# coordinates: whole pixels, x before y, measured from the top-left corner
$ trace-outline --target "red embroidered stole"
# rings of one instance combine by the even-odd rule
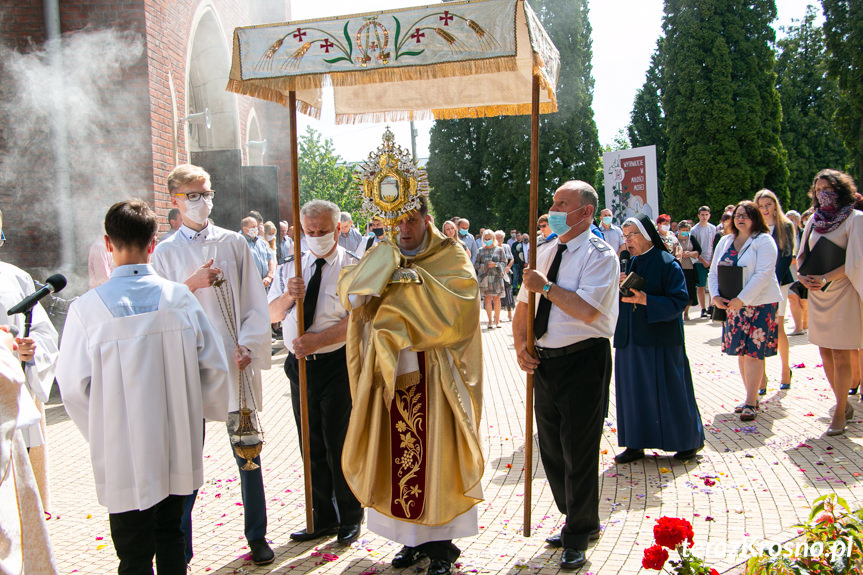
[[[418,352],[419,372],[419,381],[403,389],[396,389],[390,412],[390,434],[392,493],[391,512],[393,516],[400,519],[414,520],[423,514],[426,486],[427,454],[427,393],[426,360],[424,352]]]

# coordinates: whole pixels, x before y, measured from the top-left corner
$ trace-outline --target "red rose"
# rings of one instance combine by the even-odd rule
[[[644,554],[642,564],[645,569],[650,569],[658,571],[662,569],[669,556],[668,551],[664,549],[659,545],[654,545],[654,546],[644,549]]]
[[[718,571],[715,569],[711,568],[709,574],[710,575],[720,575]]]
[[[654,536],[657,544],[670,549],[674,549],[688,540],[688,547],[694,546],[694,532],[690,523],[684,519],[665,517],[660,517],[654,527]]]

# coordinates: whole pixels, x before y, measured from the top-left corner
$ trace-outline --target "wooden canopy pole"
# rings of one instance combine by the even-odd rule
[[[535,270],[537,245],[536,224],[538,216],[539,161],[539,115],[540,81],[539,75],[534,71],[532,84],[531,134],[529,221],[530,248],[528,266]],[[529,537],[531,533],[533,459],[533,423],[534,401],[534,377],[532,373],[527,373],[526,378],[525,452],[524,470],[525,474],[524,493],[524,536]],[[527,350],[531,355],[535,355],[534,327],[536,294],[529,291],[527,310]]]
[[[298,359],[300,417],[300,430],[302,449],[306,519],[306,530],[308,534],[314,532],[314,519],[313,510],[310,453],[309,420],[307,394],[306,361],[304,357]],[[292,220],[294,228],[294,276],[302,278],[301,226],[300,217],[297,136],[297,119],[296,94],[292,89],[289,93],[291,185]],[[303,335],[304,329],[303,298],[297,298],[295,302],[298,337]]]

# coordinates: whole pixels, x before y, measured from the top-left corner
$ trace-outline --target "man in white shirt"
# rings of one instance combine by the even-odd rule
[[[119,573],[151,573],[154,555],[160,573],[185,573],[185,544],[181,523],[185,498],[203,484],[203,418],[224,419],[227,408],[227,361],[217,333],[186,286],[160,278],[147,263],[155,245],[157,216],[141,199],[114,203],[105,217],[106,243],[116,266],[109,281],[83,295],[72,304],[66,321],[57,375],[66,411],[89,443],[99,502],[108,508],[112,539],[120,562]]]
[[[247,242],[240,234],[211,224],[208,219],[213,203],[214,193],[211,189],[209,174],[200,167],[182,164],[172,171],[167,182],[172,204],[180,210],[183,218],[183,225],[173,236],[158,244],[153,255],[152,264],[158,274],[168,279],[186,284],[198,300],[220,336],[229,365],[228,410],[239,410],[239,383],[241,370],[248,385],[245,393],[247,406],[258,411],[262,410],[262,371],[271,366],[271,331],[264,287]],[[267,521],[262,469],[244,470],[245,460],[235,455],[240,475],[246,537],[251,549],[253,562],[260,565],[271,563],[275,557],[266,540]],[[195,496],[189,496],[187,502],[183,526],[187,541],[186,558],[191,561],[191,512]],[[217,293],[217,288],[230,303],[233,314],[226,313]],[[213,286],[220,277],[226,281],[218,287]],[[260,456],[253,461],[260,466]]]
[[[345,346],[348,318],[348,312],[340,302],[337,291],[338,276],[343,266],[356,263],[356,259],[336,242],[339,232],[339,210],[335,203],[323,200],[312,200],[302,207],[300,216],[309,249],[302,257],[302,278],[294,275],[294,265],[290,264],[283,267],[284,281],[276,282],[268,295],[271,322],[282,322],[285,345],[290,352],[285,362],[285,372],[291,384],[291,394],[296,425],[300,430],[299,358],[306,358],[307,392],[314,528],[313,532],[302,530],[291,534],[291,540],[308,541],[336,534],[340,544],[349,544],[359,537],[363,513],[362,507],[345,480],[341,464],[343,446],[351,412],[351,393]],[[297,298],[303,298],[304,334],[298,337]]]
[[[697,261],[693,265],[697,275],[696,280],[697,296],[701,309],[701,318],[709,317],[707,309],[708,298],[705,293],[707,282],[708,271],[710,268],[713,255],[713,242],[716,230],[716,226],[708,222],[711,214],[709,206],[704,205],[699,208],[698,213],[698,218],[699,222],[691,229],[691,235],[697,239],[702,248],[702,252]]]
[[[547,223],[557,237],[537,249],[536,269],[525,269],[513,323],[513,333],[518,362],[523,371],[535,374],[535,409],[541,459],[557,506],[566,521],[561,534],[547,538],[548,545],[562,548],[561,569],[577,569],[585,563],[588,543],[599,536],[599,446],[608,403],[608,391],[612,368],[609,338],[613,335],[618,313],[619,263],[613,249],[604,241],[592,235],[590,229],[598,201],[596,191],[584,181],[569,181],[557,189]],[[527,351],[527,313],[536,313],[534,328],[536,356]],[[527,307],[529,291],[539,295],[535,312]]]

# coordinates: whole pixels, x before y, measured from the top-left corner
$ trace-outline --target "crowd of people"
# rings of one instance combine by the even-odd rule
[[[107,509],[120,573],[151,573],[154,557],[160,573],[185,573],[193,554],[192,510],[203,479],[204,423],[262,411],[262,372],[270,368],[274,330],[280,333],[288,352],[284,364],[298,430],[307,429],[313,525],[289,535],[300,542],[332,537],[347,545],[358,539],[363,526],[402,545],[391,564],[402,569],[429,557],[428,575],[448,575],[460,553],[453,539],[475,535],[484,464],[479,422],[482,409],[482,309],[488,331],[510,321],[518,366],[533,377],[540,458],[564,526],[546,542],[561,549],[561,568],[581,568],[588,544],[599,536],[599,449],[614,376],[620,466],[643,458],[645,449],[667,450],[676,460],[691,461],[704,446],[705,437],[686,350],[685,322],[707,320],[722,326],[721,351],[737,357],[746,399],[735,410],[743,422],[756,419],[767,384],[765,358],[780,355],[780,391],[791,388],[790,354],[784,319],[789,305],[796,335],[806,334],[819,349],[837,403],[826,435],[842,434],[853,411],[847,398],[859,391],[863,359],[863,216],[852,177],[832,169],[818,172],[811,187],[812,209],[786,213],[770,189],[724,208],[715,227],[708,206],[699,207],[695,220],[640,214],[617,223],[587,182],[569,180],[556,190],[548,213],[538,217],[536,257],[527,232],[483,229],[474,235],[466,218],[455,217],[435,226],[425,197],[396,223],[389,238],[383,220],[373,217],[362,235],[350,215],[328,200],[311,200],[301,207],[300,262],[294,262],[293,228],[250,211],[236,232],[215,225],[208,217],[217,197],[203,168],[182,164],[168,176],[170,231],[157,239],[158,217],[144,201],[119,201],[105,214],[103,239],[90,247],[91,289],[70,307],[61,344],[43,309],[36,305],[29,331],[0,337],[0,400],[15,407],[1,411],[0,465],[17,465],[12,476],[0,469],[0,492],[17,487],[16,519],[43,544],[38,551],[9,547],[0,556],[0,566],[17,553],[37,572],[55,573],[38,502],[46,490],[26,457],[44,443],[44,403],[56,376],[67,412],[89,443],[98,499]],[[255,565],[275,561],[268,535],[261,457],[235,452],[244,509],[244,533]],[[20,331],[25,325],[5,312],[33,291],[32,278],[12,265],[0,264],[2,330]],[[240,441],[229,423],[228,446]],[[4,524],[12,506],[2,507]]]

